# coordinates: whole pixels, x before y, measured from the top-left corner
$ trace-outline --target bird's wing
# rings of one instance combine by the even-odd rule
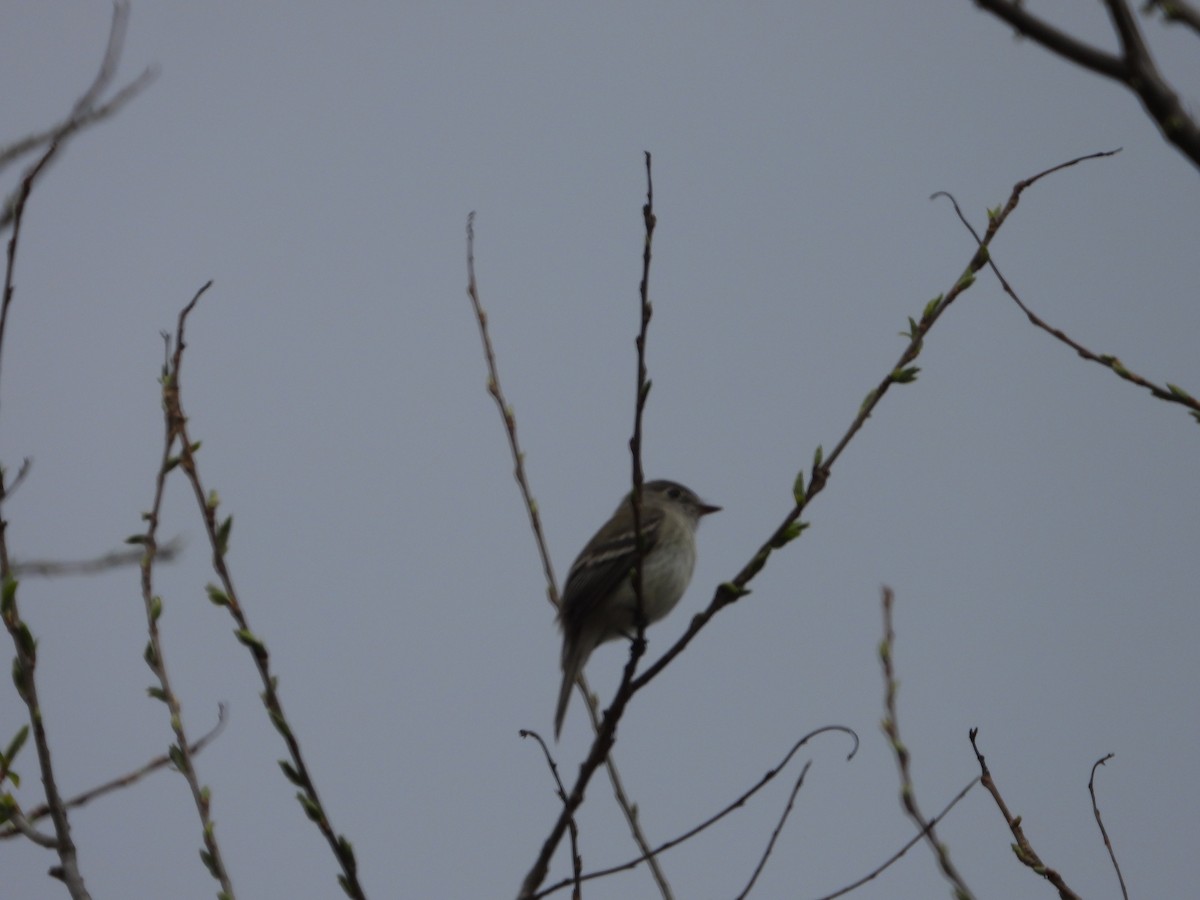
[[[577,634],[584,623],[590,620],[597,605],[611,594],[630,573],[636,561],[636,540],[631,532],[621,529],[616,533],[606,533],[607,529],[603,528],[592,539],[577,558],[568,574],[563,593],[560,617],[566,634]],[[642,509],[642,530],[645,554],[649,554],[657,542],[663,518],[661,509]]]

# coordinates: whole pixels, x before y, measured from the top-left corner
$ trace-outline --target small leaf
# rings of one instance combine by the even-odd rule
[[[877,396],[877,389],[872,389],[866,395],[860,407],[860,414],[867,410],[875,401]]]
[[[943,298],[943,295],[939,294],[928,302],[923,310],[922,321],[926,321],[931,318],[942,302]]]
[[[890,378],[893,383],[902,384],[910,383],[916,380],[916,377],[920,370],[919,367],[914,366],[901,369],[894,370],[891,374]]]
[[[808,524],[798,520],[790,523],[783,529],[782,533],[775,537],[771,542],[771,546],[776,549],[780,549],[800,535],[801,532],[808,527]]]
[[[192,454],[196,453],[201,447],[203,441],[197,440],[188,447],[188,452]]]
[[[19,657],[14,656],[12,666],[12,680],[19,695],[24,702],[28,700],[26,669]]]
[[[323,818],[323,814],[320,807],[304,793],[298,792],[296,796],[303,808],[307,816],[314,822],[321,822]]]
[[[229,605],[229,598],[219,587],[214,584],[210,583],[206,585],[206,592],[209,600],[215,605],[221,607]]]
[[[1174,384],[1168,383],[1166,384],[1171,394],[1182,399],[1191,400],[1192,396],[1188,392]]]
[[[814,470],[820,469],[823,461],[823,447],[819,444],[814,453],[813,466]]]
[[[268,654],[265,645],[248,629],[243,628],[235,630],[235,635],[239,641],[249,648],[250,648],[256,658],[262,660],[267,658]]]
[[[303,787],[305,782],[296,769],[286,760],[279,760],[278,763],[286,778],[295,785]]]
[[[351,842],[343,835],[339,835],[337,841],[339,853],[346,867],[352,871],[356,871],[356,861]]]
[[[11,764],[23,746],[27,739],[29,732],[29,726],[25,725],[20,728],[7,747],[3,755],[6,764]]]
[[[219,506],[220,500],[218,492],[214,489],[211,489],[206,502],[207,508],[214,510]]]
[[[166,703],[168,703],[167,696],[162,688],[157,686],[151,686],[146,689],[148,696]]]
[[[166,461],[163,468],[164,473],[171,471],[179,465],[180,461],[180,456],[171,456]]]
[[[158,666],[157,657],[153,643],[148,641],[144,651],[143,657],[148,666],[154,671],[158,672]]]
[[[150,611],[151,620],[155,622],[161,617],[163,606],[162,598],[156,595],[151,598]]]
[[[6,621],[15,614],[15,601],[18,581],[10,575],[4,579],[2,587],[0,590],[0,613]]]
[[[750,589],[738,585],[731,581],[727,581],[720,584],[718,589],[720,593],[730,597],[735,600],[751,593]]]
[[[962,276],[956,285],[956,289],[961,292],[970,288],[976,279],[973,273],[968,272]]]
[[[269,710],[269,717],[272,723],[283,737],[288,740],[291,736],[291,731],[289,725],[281,714],[274,710]]]
[[[124,543],[132,545],[141,545],[147,543],[147,536],[144,534],[137,534],[129,536],[125,539]]]
[[[36,662],[37,643],[28,627],[26,623],[22,621],[18,625],[14,635],[20,647],[32,662]]]
[[[793,495],[795,502],[798,506],[803,505],[805,501],[804,474],[802,469],[797,475],[794,481],[793,488]]]
[[[218,879],[220,878],[213,855],[202,847],[199,852],[201,859],[213,878]]]
[[[225,555],[227,551],[229,538],[232,526],[232,514],[220,524],[217,533],[217,550],[220,555]]]
[[[177,770],[181,772],[188,772],[188,763],[180,747],[176,744],[171,744],[168,751],[169,758]]]

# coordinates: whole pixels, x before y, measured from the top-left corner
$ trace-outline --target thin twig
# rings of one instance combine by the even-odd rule
[[[1121,378],[1147,390],[1158,399],[1179,404],[1189,408],[1193,417],[1200,422],[1200,402],[1188,392],[1174,384],[1156,385],[1126,367],[1116,356],[1095,353],[1070,337],[1061,330],[1049,325],[1025,304],[999,269],[990,253],[988,264],[1006,293],[1016,304],[1031,323],[1073,349],[1081,358],[1092,361],[1110,370]],[[959,220],[975,239],[977,243],[981,243],[981,238],[965,216],[955,198],[947,192],[939,192],[938,196],[944,196],[951,202]]]
[[[856,755],[859,745],[859,738],[851,728],[839,725],[830,725],[813,730],[794,743],[779,763],[770,769],[752,786],[716,813],[685,832],[655,848],[646,855],[629,860],[623,863],[588,873],[582,876],[582,881],[589,881],[636,868],[639,864],[663,853],[687,841],[708,829],[736,810],[742,808],[749,800],[782,772],[800,749],[816,737],[827,732],[842,732],[851,736],[855,743],[845,759],[850,760]],[[533,900],[540,900],[572,884],[572,879],[564,879],[545,888],[533,895]]]
[[[932,821],[923,815],[918,804],[910,770],[910,754],[900,737],[896,701],[898,686],[893,665],[893,648],[895,636],[892,621],[893,592],[888,586],[882,589],[882,604],[884,635],[879,651],[885,683],[885,717],[881,725],[896,759],[901,781],[901,804],[905,811],[917,826],[933,851],[943,875],[952,885],[957,900],[969,900],[973,896],[961,875],[950,859],[948,847],[938,839]]]
[[[7,543],[7,522],[2,511],[7,495],[3,467],[0,469],[0,614],[15,646],[12,675],[17,692],[28,710],[47,804],[54,829],[54,845],[61,863],[57,868],[73,900],[91,900],[79,867],[76,849],[70,831],[69,816],[58,789],[35,678],[38,644],[20,614],[17,598],[17,583],[13,575]],[[3,349],[5,329],[14,292],[14,272],[24,211],[34,183],[56,152],[58,144],[52,144],[36,164],[27,172],[18,189],[12,220],[12,233],[9,241],[2,301],[0,305],[0,353]]]
[[[518,896],[522,900],[532,897],[548,872],[550,858],[560,841],[575,810],[582,804],[585,790],[595,771],[608,756],[615,742],[616,728],[630,699],[635,692],[633,685],[637,663],[645,649],[644,631],[645,621],[642,615],[637,638],[631,642],[630,658],[623,669],[621,681],[611,703],[605,713],[588,754],[584,759],[572,790],[538,855],[523,880]],[[643,286],[647,278],[650,259],[650,242],[655,220],[652,205],[652,183],[650,179],[650,156],[647,152],[648,197],[643,213],[647,234],[643,260]],[[645,329],[650,317],[647,295],[642,293],[642,327],[639,335],[644,346]],[[659,889],[665,898],[671,897],[670,888],[661,872],[652,866]],[[645,403],[644,361],[639,361],[639,404]],[[635,497],[635,528],[640,537],[640,525]],[[635,452],[635,478],[640,470],[640,454]],[[635,571],[635,590],[639,582],[640,559]],[[640,412],[635,420],[635,429],[640,426]],[[640,430],[635,434],[640,443]]]
[[[547,584],[547,597],[556,610],[560,605],[556,579],[546,542],[537,503],[532,494],[525,468],[525,454],[518,439],[515,412],[503,393],[495,354],[488,327],[488,318],[480,300],[474,264],[474,212],[467,217],[467,244],[468,294],[478,325],[488,374],[487,390],[500,412],[513,462],[513,472],[530,524]],[[650,844],[642,830],[632,803],[627,796],[615,762],[609,753],[604,762],[617,805],[621,810],[636,844],[643,854],[650,853]],[[599,729],[601,720],[595,709],[586,677],[581,673],[577,682],[592,720],[594,731]],[[661,891],[667,880],[652,856],[649,863],[652,874]]]
[[[645,537],[641,529],[642,495],[644,476],[642,461],[642,435],[645,406],[651,386],[645,360],[647,333],[653,310],[649,297],[649,275],[652,259],[652,244],[656,221],[653,203],[652,156],[647,150],[644,155],[647,181],[647,200],[643,207],[644,236],[642,277],[639,286],[640,327],[635,340],[636,351],[635,408],[633,429],[629,444],[631,460],[631,490],[630,499],[635,539],[635,550],[632,581],[635,595],[635,609],[636,637],[632,645],[629,669],[636,669],[637,660],[644,653],[646,620],[645,614],[643,565],[645,550]]]
[[[106,102],[96,106],[100,96],[112,83],[122,50],[129,17],[129,3],[122,0],[114,4],[108,39],[98,72],[89,86],[74,104],[71,112],[65,120],[49,129],[26,137],[0,149],[0,171],[24,155],[46,145],[63,147],[76,132],[116,113],[147,86],[157,76],[157,68],[149,67]],[[12,224],[16,195],[9,195],[0,209],[0,232]]]
[[[981,779],[977,776],[970,781],[939,813],[931,818],[927,826],[916,834],[895,853],[884,862],[866,875],[854,882],[817,900],[834,900],[848,894],[877,877],[897,861],[919,842],[926,837],[929,827],[936,826]]]
[[[8,820],[11,824],[13,834],[18,834],[28,839],[37,845],[47,849],[56,849],[57,845],[55,838],[37,831],[19,809],[7,809],[6,813]]]
[[[1067,886],[1061,875],[1043,862],[1034,849],[1022,829],[1022,818],[1011,814],[993,779],[984,757],[977,745],[978,728],[970,728],[969,738],[981,771],[981,784],[992,796],[1016,841],[1011,847],[1019,861],[1033,872],[1050,882],[1058,891],[1060,900],[1081,900],[1080,896]]]
[[[55,577],[92,575],[119,568],[141,564],[144,553],[139,549],[125,551],[115,550],[94,558],[82,560],[19,560],[12,563],[13,575],[23,577]],[[157,562],[173,562],[179,555],[183,546],[182,538],[176,537],[156,549]]]
[[[737,896],[737,900],[745,900],[760,876],[772,852],[783,827],[793,808],[796,797],[803,784],[805,777],[811,766],[811,760],[803,766],[791,791],[784,809],[760,858],[746,886]]]
[[[1115,756],[1112,752],[1094,762],[1089,779],[1088,788],[1091,799],[1093,811],[1105,845],[1118,878],[1124,900],[1128,900],[1128,892],[1108,834],[1102,820],[1101,814],[1099,810],[1095,791],[1094,782],[1097,769]]]
[[[157,535],[167,479],[180,460],[174,453],[176,442],[185,437],[181,433],[181,420],[178,414],[178,373],[172,370],[169,360],[170,336],[164,333],[164,362],[160,378],[161,383],[164,437],[159,466],[156,473],[151,508],[144,516],[147,526],[145,533],[139,536],[144,551],[141,560],[141,588],[149,637],[144,658],[160,684],[147,692],[167,705],[169,722],[176,739],[169,752],[175,767],[187,782],[200,822],[203,847],[201,857],[212,877],[220,883],[222,895],[235,898],[234,888],[220,848],[211,814],[211,791],[201,785],[192,758],[180,701],[172,686],[166,664],[158,622],[163,610],[163,599],[154,592],[154,567],[158,557]],[[197,291],[187,308],[191,310],[212,285],[210,280]]]
[[[569,882],[573,887],[573,897],[578,898],[582,896],[582,861],[578,848],[578,825],[572,816],[569,826],[572,866],[572,877]],[[560,799],[565,803],[567,798],[566,789],[559,775],[558,766],[546,743],[538,732],[521,728],[519,735],[524,738],[533,738],[539,745],[556,786],[556,791]]]
[[[537,503],[533,496],[525,471],[525,455],[520,446],[513,408],[504,397],[493,347],[488,329],[487,315],[479,298],[474,265],[474,211],[468,215],[467,230],[467,253],[468,285],[467,292],[477,319],[488,372],[487,391],[496,403],[500,411],[514,464],[514,477],[520,490],[524,506],[528,515],[547,584],[547,592],[555,608],[559,606],[557,583],[542,527]]]
[[[187,319],[200,297],[198,293],[180,313],[176,329],[174,351],[170,359],[168,384],[163,391],[164,407],[179,441],[178,465],[192,487],[212,552],[212,566],[221,586],[209,585],[208,596],[214,604],[225,607],[235,622],[235,636],[249,651],[259,674],[263,689],[261,696],[271,722],[282,737],[289,753],[290,762],[280,761],[281,769],[290,782],[299,788],[297,798],[306,815],[316,826],[329,845],[341,869],[337,881],[352,900],[365,900],[365,894],[357,878],[357,865],[351,843],[334,829],[304,759],[299,743],[283,709],[278,687],[278,678],[271,672],[267,646],[251,629],[234,584],[226,559],[232,523],[231,516],[218,523],[217,516],[219,500],[216,492],[205,491],[197,466],[195,452],[199,445],[192,441],[181,399],[180,371],[185,347],[185,327]]]
[[[114,791],[134,785],[150,774],[172,764],[170,753],[165,753],[150,760],[141,767],[65,800],[64,805],[70,809],[81,807],[98,798]],[[227,710],[223,703],[218,706],[218,721],[208,732],[189,746],[189,753],[194,756],[200,753],[223,729],[227,720]],[[46,817],[49,811],[47,806],[41,805],[26,813],[27,821],[34,822]],[[15,829],[0,829],[0,841],[16,835]]]

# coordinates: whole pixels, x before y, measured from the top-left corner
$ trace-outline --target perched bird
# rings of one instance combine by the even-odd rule
[[[563,676],[555,716],[555,736],[559,737],[572,688],[594,648],[608,640],[635,636],[637,601],[632,574],[638,556],[631,494],[626,496],[608,521],[595,534],[572,564],[562,594],[558,622],[563,634],[561,661]],[[642,577],[643,611],[648,625],[665,617],[680,600],[692,576],[696,555],[695,534],[700,518],[721,509],[703,502],[689,488],[666,479],[643,483],[640,511],[643,552]]]

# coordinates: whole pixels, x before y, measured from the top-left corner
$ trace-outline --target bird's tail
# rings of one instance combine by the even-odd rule
[[[558,697],[555,718],[555,739],[559,738],[567,707],[570,699],[571,691],[580,674],[592,648],[583,640],[579,638],[565,652],[562,659],[563,677]]]

